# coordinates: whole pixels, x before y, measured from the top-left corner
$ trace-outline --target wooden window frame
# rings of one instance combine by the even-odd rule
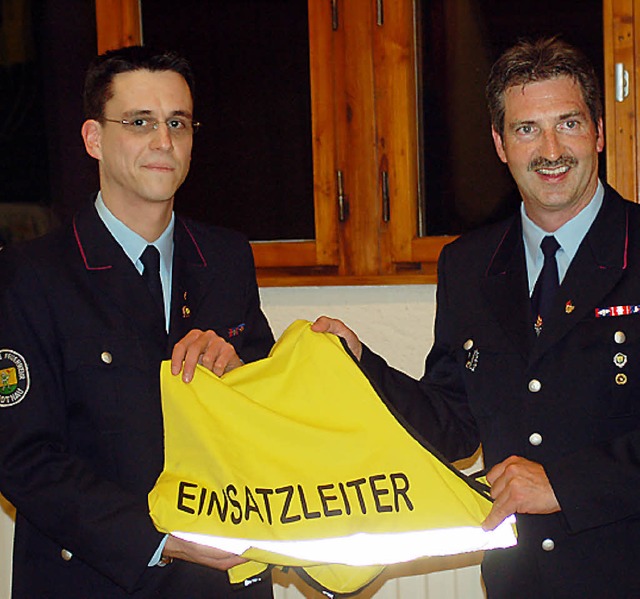
[[[308,0],[314,184],[315,241],[252,242],[260,286],[328,285],[356,285],[436,283],[436,263],[443,245],[452,240],[452,236],[418,237],[418,140],[415,57],[414,0],[393,0],[382,13],[379,0]],[[637,162],[639,152],[636,115],[640,107],[635,73],[640,57],[635,31],[640,31],[640,9],[634,10],[634,0],[603,0],[605,69],[606,145],[608,180],[623,196],[637,201],[640,196]],[[98,51],[141,42],[140,0],[96,0]],[[630,94],[624,103],[614,102],[614,62],[629,64]],[[338,172],[342,186],[342,209],[338,201]]]
[[[640,66],[640,7],[635,0],[603,0],[603,12],[605,71],[605,148],[607,163],[607,180],[624,198],[640,202],[640,170],[637,165],[640,154],[640,137],[638,133],[640,109],[640,83],[637,73]],[[616,100],[615,87],[615,66],[619,62],[628,73],[629,83],[629,94],[621,101]]]

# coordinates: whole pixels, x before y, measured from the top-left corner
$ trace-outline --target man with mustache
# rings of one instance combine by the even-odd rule
[[[163,430],[159,375],[160,361],[171,358],[173,374],[190,382],[198,362],[219,375],[246,362],[266,357],[274,341],[260,304],[250,246],[242,235],[174,215],[174,195],[188,174],[194,133],[193,76],[187,61],[172,53],[158,53],[141,46],[111,51],[97,58],[86,75],[84,96],[86,120],[81,130],[87,152],[99,162],[100,191],[69,223],[45,237],[1,251],[2,286],[0,290],[0,491],[17,507],[12,599],[116,599],[120,598],[215,599],[226,597],[265,599],[273,596],[269,577],[241,589],[231,588],[225,570],[244,561],[236,555],[179,540],[157,531],[149,515],[147,495],[163,467]]]
[[[407,421],[452,461],[471,455],[481,444],[495,505],[483,525],[490,530],[515,512],[519,536],[517,548],[487,552],[482,569],[489,598],[618,599],[640,597],[640,290],[640,207],[624,200],[598,177],[598,155],[604,148],[601,95],[593,68],[578,50],[555,38],[522,42],[505,52],[493,66],[486,89],[497,156],[510,168],[522,198],[521,211],[504,221],[469,233],[444,248],[440,258],[434,345],[427,357],[424,376],[418,382],[391,367],[358,340],[356,334],[339,321],[322,317],[313,325],[316,331],[329,331],[343,337],[371,380]]]

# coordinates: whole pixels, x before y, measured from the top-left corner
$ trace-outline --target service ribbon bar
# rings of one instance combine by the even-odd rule
[[[623,305],[619,306],[613,306],[606,308],[595,308],[595,318],[603,317],[616,316],[621,316],[633,314],[640,313],[640,305]]]

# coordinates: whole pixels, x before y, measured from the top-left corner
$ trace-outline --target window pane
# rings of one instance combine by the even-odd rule
[[[33,2],[26,0],[3,1],[0,25],[0,157],[0,237],[9,242],[33,237],[45,232],[55,216],[61,218],[71,213],[98,188],[96,163],[86,155],[80,133],[83,117],[81,97],[85,70],[96,51],[95,11],[93,0],[53,0]]]
[[[143,43],[153,46],[178,50],[192,61],[196,76],[196,117],[204,123],[195,140],[191,172],[176,199],[179,210],[205,221],[241,230],[253,240],[310,239],[315,238],[314,225],[308,25],[307,4],[300,0],[220,0],[213,1],[184,0],[177,5],[169,0],[142,1]]]
[[[565,40],[578,46],[590,57],[599,72],[603,72],[602,0],[417,0],[417,10],[419,89],[419,109],[421,148],[421,209],[418,226],[420,236],[456,234],[503,217],[515,209],[521,199],[506,167],[497,159],[490,133],[490,123],[483,91],[491,65],[504,50],[522,37],[532,38],[560,34]],[[601,172],[604,173],[604,154],[601,154]]]

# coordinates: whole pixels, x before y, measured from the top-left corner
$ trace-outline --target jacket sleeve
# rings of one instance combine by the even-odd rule
[[[148,514],[146,497],[135,496],[104,477],[77,454],[70,442],[67,393],[59,327],[52,315],[50,297],[65,292],[46,287],[46,278],[27,259],[7,250],[0,254],[0,271],[4,280],[0,290],[0,346],[3,358],[0,369],[10,371],[12,362],[24,377],[19,383],[23,391],[19,399],[4,390],[0,412],[0,489],[21,515],[49,539],[121,586],[129,590],[134,589],[144,575],[149,576],[147,564],[164,535],[156,531]]]
[[[246,241],[245,252],[247,269],[246,280],[246,315],[245,319],[249,334],[239,352],[239,356],[245,362],[250,362],[267,357],[274,343],[273,334],[261,307],[253,256],[250,244]]]
[[[473,454],[480,445],[475,423],[467,402],[464,384],[452,339],[453,316],[447,293],[445,261],[446,249],[441,253],[438,269],[437,307],[435,325],[435,341],[427,357],[424,376],[418,381],[389,365],[367,347],[363,348],[362,367],[384,399],[391,403],[405,420],[412,427],[451,461],[465,458]]]

